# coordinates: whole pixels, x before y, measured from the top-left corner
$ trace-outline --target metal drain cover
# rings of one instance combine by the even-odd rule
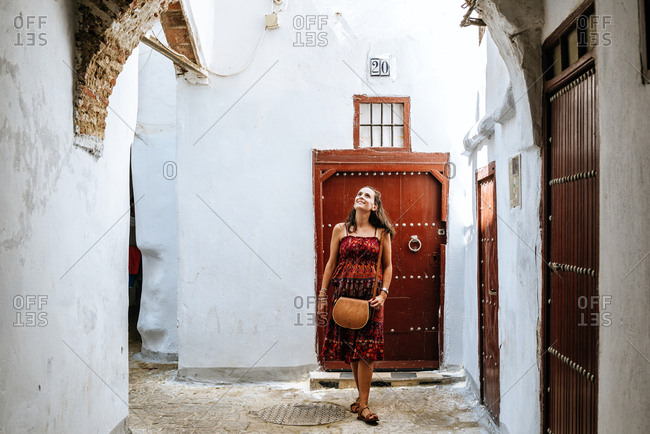
[[[299,404],[285,404],[266,407],[257,414],[262,420],[273,423],[283,425],[298,425],[303,426],[327,424],[341,420],[347,417],[349,413],[346,408],[335,404],[323,403],[303,403]]]

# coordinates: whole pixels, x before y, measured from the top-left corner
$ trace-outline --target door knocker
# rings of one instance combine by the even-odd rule
[[[408,244],[409,249],[413,252],[417,252],[421,249],[422,245],[421,241],[418,239],[417,235],[412,235],[410,240]],[[413,248],[412,243],[416,242],[417,243],[417,247],[414,247]]]

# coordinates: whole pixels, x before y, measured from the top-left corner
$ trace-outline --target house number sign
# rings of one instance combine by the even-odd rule
[[[370,58],[370,75],[373,76],[386,76],[386,77],[390,76],[390,63],[388,59],[376,58]]]

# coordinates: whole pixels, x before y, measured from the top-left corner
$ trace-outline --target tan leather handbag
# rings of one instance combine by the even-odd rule
[[[340,297],[333,307],[332,316],[336,324],[342,327],[355,330],[363,328],[367,323],[371,316],[371,308],[369,300],[351,298],[349,297]],[[377,269],[373,286],[372,297],[371,299],[375,297],[379,278],[380,268],[383,250],[382,236],[380,239],[380,247],[379,256],[376,269]]]

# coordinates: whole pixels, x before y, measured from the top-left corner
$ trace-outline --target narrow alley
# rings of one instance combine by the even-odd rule
[[[645,434],[650,432],[650,170],[650,0],[246,0],[3,0],[0,4],[0,326],[0,434],[259,433],[354,433]]]
[[[369,426],[356,419],[356,415],[349,412],[348,406],[357,396],[354,388],[340,389],[322,388],[310,391],[309,381],[221,385],[176,380],[177,370],[175,364],[156,364],[135,360],[131,351],[130,362],[129,426],[133,434],[166,433],[307,433],[353,433],[374,432],[397,433],[458,433],[479,434],[496,432],[484,408],[468,390],[465,382],[443,385],[397,387],[378,387],[373,393],[374,410],[381,414],[381,422],[376,426]],[[282,404],[295,406],[327,403],[340,406],[343,419],[327,424],[295,426],[268,422],[259,415],[264,409]],[[390,372],[379,374],[390,376]]]

